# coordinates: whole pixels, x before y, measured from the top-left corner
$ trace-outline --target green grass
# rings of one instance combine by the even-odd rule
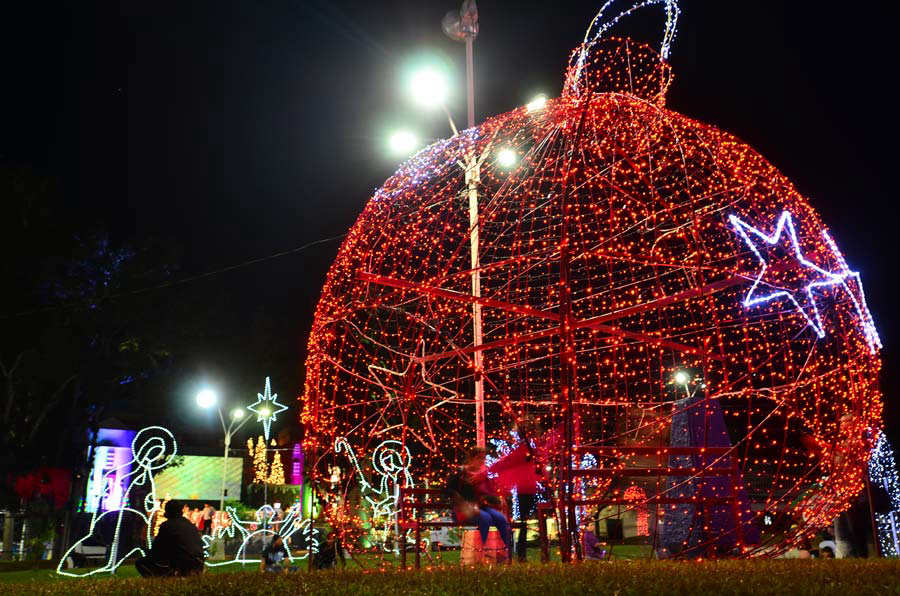
[[[819,596],[833,594],[848,596],[860,594],[900,594],[900,561],[883,559],[863,560],[795,560],[676,562],[643,560],[598,562],[564,565],[559,563],[518,565],[473,569],[448,566],[438,569],[405,572],[353,569],[286,574],[277,576],[252,572],[219,572],[186,579],[146,579],[124,576],[100,579],[54,579],[50,577],[34,577],[29,581],[0,583],[0,592],[20,594],[184,594],[245,595],[282,593],[391,596],[410,594],[535,594],[543,596],[559,594],[587,595],[672,594],[703,595],[782,594]]]

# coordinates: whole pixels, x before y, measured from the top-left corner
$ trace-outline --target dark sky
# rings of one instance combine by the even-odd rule
[[[212,270],[346,232],[373,191],[398,165],[384,150],[387,130],[403,123],[432,138],[448,134],[440,117],[414,110],[398,90],[403,64],[424,51],[441,54],[455,64],[457,81],[464,81],[463,47],[442,36],[439,20],[459,1],[224,0],[81,2],[20,2],[0,16],[3,56],[0,161],[29,164],[59,179],[69,216],[84,222],[105,221],[120,239],[146,235],[173,237],[184,251],[184,275]],[[825,10],[821,1],[686,1],[671,59],[677,77],[669,95],[669,107],[738,135],[788,175],[824,216],[851,265],[861,271],[871,308],[885,344],[885,384],[890,420],[899,419],[900,398],[896,399],[900,315],[894,313],[897,205],[893,181],[897,169],[896,52],[897,9]],[[538,91],[558,95],[567,58],[602,2],[565,0],[546,2],[481,0],[481,34],[476,43],[477,119],[518,107]],[[282,396],[295,395],[301,387],[304,346],[314,304],[338,243],[332,242],[305,252],[196,281],[208,291],[234,297],[233,332],[239,338],[253,313],[262,307],[276,322],[283,337],[283,357],[295,365],[296,377],[272,380]],[[624,22],[616,32],[657,43],[662,27],[654,9],[646,17]],[[462,93],[451,102],[458,121],[465,120]]]

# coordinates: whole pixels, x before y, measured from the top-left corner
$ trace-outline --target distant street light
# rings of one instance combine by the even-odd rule
[[[683,385],[687,385],[689,379],[689,375],[686,371],[682,370],[677,370],[674,375],[674,380],[676,384]]]
[[[196,402],[198,406],[204,409],[208,409],[213,406],[216,406],[224,434],[224,452],[222,474],[222,482],[219,513],[221,516],[224,509],[225,487],[226,483],[227,463],[232,435],[238,431],[250,418],[245,418],[244,408],[236,408],[230,411],[230,422],[227,426],[221,409],[218,405],[218,398],[215,392],[210,389],[203,389],[196,395]],[[234,425],[243,419],[243,421],[236,426]]]

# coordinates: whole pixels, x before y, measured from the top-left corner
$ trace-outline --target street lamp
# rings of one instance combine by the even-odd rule
[[[693,398],[699,390],[705,390],[707,386],[701,377],[694,375],[687,369],[680,368],[675,370],[671,383],[682,386],[685,392],[686,398]]]
[[[428,66],[414,71],[411,75],[408,82],[410,96],[420,105],[429,108],[441,107],[445,104],[449,91],[449,85],[446,77],[434,67]]]
[[[408,75],[407,84],[407,93],[414,103],[427,109],[433,109],[440,108],[446,115],[451,129],[454,135],[458,135],[458,129],[446,105],[449,94],[449,83],[448,78],[444,72],[436,66],[427,64],[417,68]],[[469,122],[470,127],[474,124]]]
[[[532,112],[542,110],[546,106],[547,100],[547,96],[543,94],[539,94],[526,104],[526,108],[527,112]]]
[[[196,399],[198,406],[204,409],[208,409],[209,408],[217,403],[217,396],[213,390],[209,389],[203,389],[197,394]]]
[[[218,413],[224,434],[224,452],[222,472],[222,479],[219,514],[224,511],[224,503],[227,467],[227,463],[232,435],[238,431],[250,418],[244,416],[244,408],[235,408],[230,413],[230,421],[227,426],[221,409],[218,405],[218,398],[215,392],[210,389],[203,389],[196,395],[196,402],[199,407],[206,409],[215,406]]]
[[[484,401],[483,356],[482,305],[477,299],[481,297],[479,242],[480,223],[479,219],[478,188],[480,184],[480,169],[490,151],[490,142],[480,157],[473,150],[468,151],[461,163],[465,173],[466,192],[469,205],[471,282],[473,296],[476,300],[472,302],[473,325],[473,360],[475,392],[476,447],[485,448],[486,444]],[[467,127],[472,128],[475,124],[474,101],[474,40],[479,31],[478,12],[475,0],[463,0],[460,10],[447,13],[442,22],[442,29],[449,38],[466,44],[466,54]],[[458,133],[448,110],[444,107],[454,134]]]
[[[509,148],[503,148],[497,152],[497,162],[500,166],[504,168],[508,168],[514,165],[517,160],[517,156],[515,151]]]
[[[478,190],[480,183],[480,170],[484,162],[491,154],[491,141],[479,157],[472,147],[459,162],[464,171],[469,210],[471,279],[472,295],[475,299],[472,303],[473,327],[473,359],[475,394],[476,446],[486,448],[484,401],[483,354],[481,347],[483,343],[481,295],[479,243],[480,224],[479,219]],[[473,44],[479,28],[476,0],[464,0],[460,9],[447,14],[442,23],[443,31],[452,39],[466,43],[466,57],[467,123],[469,129],[474,126],[474,75]],[[436,66],[427,65],[409,74],[407,86],[410,95],[415,102],[428,108],[441,107],[445,113],[454,136],[460,134],[445,103],[451,89],[444,74]],[[512,150],[497,156],[500,167],[508,167],[516,163],[517,157]],[[394,145],[393,139],[389,142]]]
[[[407,130],[399,130],[391,134],[388,140],[388,144],[391,151],[395,154],[409,155],[415,148],[418,142],[416,135]]]

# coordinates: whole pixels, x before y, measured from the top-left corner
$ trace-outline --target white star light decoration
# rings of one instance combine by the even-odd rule
[[[271,424],[276,418],[277,414],[288,409],[286,406],[277,402],[277,394],[271,395],[270,378],[266,377],[264,393],[258,394],[258,398],[256,402],[246,408],[257,415],[257,421],[263,423],[265,440],[268,441],[269,437]]]
[[[753,227],[734,215],[729,215],[729,220],[737,234],[741,236],[760,262],[761,268],[750,289],[743,300],[744,307],[749,307],[780,298],[784,298],[792,302],[797,311],[803,316],[819,337],[825,337],[825,332],[813,293],[818,288],[833,286],[839,286],[846,290],[857,312],[859,325],[869,347],[873,353],[882,346],[871,315],[867,306],[859,273],[850,270],[837,246],[828,233],[823,230],[823,237],[840,267],[840,271],[834,272],[823,269],[805,258],[799,245],[791,213],[783,211],[771,236]],[[768,264],[759,251],[752,235],[770,245],[777,245],[786,229],[797,261],[807,268],[819,274],[818,279],[807,284],[802,290],[808,302],[811,315],[792,292],[782,289],[778,289],[766,294],[759,288],[761,281],[767,270]],[[849,279],[855,280],[859,295],[857,296],[848,284]]]

